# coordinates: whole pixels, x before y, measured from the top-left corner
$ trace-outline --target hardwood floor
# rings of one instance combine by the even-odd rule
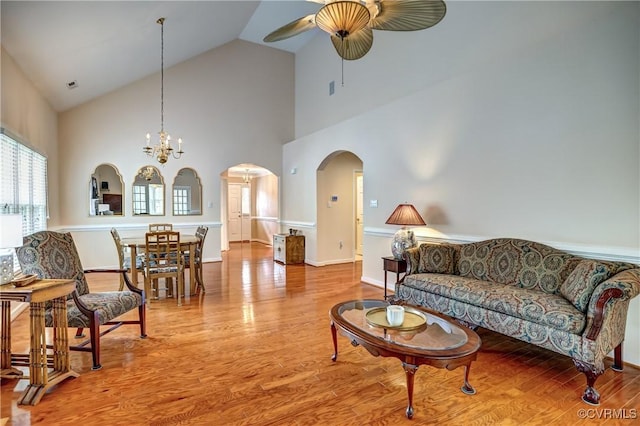
[[[244,243],[223,254],[223,262],[204,265],[206,296],[187,298],[180,308],[172,298],[152,302],[148,311],[148,339],[139,339],[137,327],[125,326],[102,338],[102,370],[91,371],[91,353],[72,352],[71,363],[80,376],[57,385],[34,407],[17,405],[17,400],[28,381],[2,380],[0,414],[11,425],[277,425],[490,425],[612,424],[631,425],[640,414],[640,370],[628,365],[620,374],[609,369],[596,381],[603,400],[598,408],[587,406],[580,399],[586,383],[583,375],[578,373],[569,358],[484,330],[478,330],[483,342],[477,361],[471,365],[470,381],[478,393],[472,396],[462,394],[463,369],[450,371],[421,366],[416,375],[414,397],[415,419],[405,419],[406,397],[405,375],[399,360],[373,357],[363,348],[351,346],[346,338],[338,336],[339,358],[335,363],[330,360],[333,353],[328,312],[335,303],[350,299],[382,297],[382,289],[361,283],[361,263],[316,267],[300,265],[283,266],[272,261],[270,246]],[[28,312],[14,321],[12,331],[14,351],[28,350]],[[92,274],[89,285],[96,291],[117,288],[119,281]],[[617,416],[627,419],[605,419]],[[579,417],[585,412],[590,418]]]

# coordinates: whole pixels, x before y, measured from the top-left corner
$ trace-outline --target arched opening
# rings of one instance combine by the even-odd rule
[[[234,243],[241,243],[259,242],[270,245],[274,234],[278,232],[279,200],[279,178],[269,170],[255,164],[241,163],[231,167],[221,173],[221,210],[220,215],[222,224],[221,237],[221,250],[228,250],[232,248]]]
[[[317,260],[321,264],[345,263],[360,260],[362,255],[362,240],[363,218],[362,212],[363,200],[363,162],[358,156],[348,151],[336,151],[325,158],[317,169]]]

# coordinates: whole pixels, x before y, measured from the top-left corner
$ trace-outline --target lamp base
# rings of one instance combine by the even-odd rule
[[[395,259],[402,260],[404,253],[407,249],[412,248],[417,246],[417,242],[414,235],[413,231],[406,228],[402,228],[395,233],[391,246],[392,253]]]
[[[0,285],[8,284],[13,281],[14,277],[13,260],[13,254],[6,255],[0,255]]]

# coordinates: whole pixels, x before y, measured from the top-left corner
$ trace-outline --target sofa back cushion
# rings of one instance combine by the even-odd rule
[[[427,243],[419,245],[419,256],[418,273],[428,273],[451,274],[455,274],[456,258],[456,249],[454,246],[445,244],[425,244]]]
[[[613,276],[619,272],[633,267],[633,265],[619,262],[609,262],[585,259],[580,262],[577,266],[565,280],[560,287],[560,293],[580,311],[586,312],[592,293],[599,284]]]
[[[500,238],[461,245],[457,266],[460,276],[503,284],[513,285],[523,288],[536,289],[551,294],[558,293],[560,286],[579,262],[581,258],[543,244],[525,240],[516,239]]]

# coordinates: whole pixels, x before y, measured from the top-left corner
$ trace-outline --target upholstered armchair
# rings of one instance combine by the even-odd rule
[[[125,269],[101,270],[83,270],[78,253],[71,234],[48,231],[41,231],[25,237],[23,246],[16,248],[16,252],[23,274],[37,274],[40,278],[55,279],[75,279],[76,289],[67,298],[68,327],[77,328],[76,338],[83,338],[83,328],[89,328],[90,338],[76,345],[70,346],[71,350],[91,352],[93,359],[93,370],[100,369],[100,337],[125,324],[139,325],[141,338],[146,338],[146,303],[144,291],[133,286]],[[91,293],[84,273],[101,272],[120,273],[128,290]],[[138,320],[117,320],[119,316],[137,308],[138,312]],[[50,303],[46,307],[45,324],[48,328],[53,326],[52,307]],[[111,326],[101,332],[100,326]]]

